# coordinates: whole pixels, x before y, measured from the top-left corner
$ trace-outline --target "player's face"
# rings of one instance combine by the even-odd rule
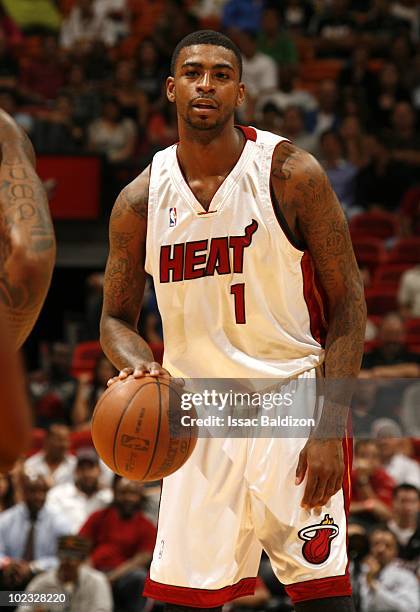
[[[176,104],[178,116],[184,122],[193,129],[202,131],[213,130],[223,127],[228,121],[232,119],[236,108],[242,104],[244,97],[244,86],[239,79],[239,67],[234,53],[228,49],[214,45],[194,45],[182,49],[177,59],[174,77],[169,77],[167,81],[167,93],[168,99]]]

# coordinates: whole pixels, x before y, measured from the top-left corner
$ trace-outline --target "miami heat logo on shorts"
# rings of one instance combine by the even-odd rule
[[[298,533],[299,538],[304,540],[302,551],[303,556],[309,563],[318,565],[326,561],[330,554],[332,540],[339,534],[339,527],[334,523],[334,519],[330,518],[327,513],[321,523],[315,525],[311,525],[301,529]]]

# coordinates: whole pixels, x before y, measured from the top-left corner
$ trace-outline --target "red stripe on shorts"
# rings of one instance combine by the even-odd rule
[[[219,589],[211,590],[176,586],[155,582],[148,575],[142,595],[163,602],[193,607],[204,608],[219,607],[227,602],[246,595],[250,595],[254,594],[256,582],[256,578],[245,578],[234,584]]]

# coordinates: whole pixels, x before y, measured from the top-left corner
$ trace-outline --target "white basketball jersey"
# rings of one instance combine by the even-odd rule
[[[175,376],[203,378],[288,378],[320,365],[324,358],[323,340],[325,329],[321,292],[315,281],[314,268],[309,253],[290,237],[277,202],[271,197],[270,174],[273,152],[277,144],[284,139],[271,133],[250,128],[241,128],[247,139],[239,160],[215,194],[207,212],[198,202],[184,178],[177,159],[177,144],[156,154],[151,165],[146,255],[146,271],[153,277],[164,333],[164,366]]]

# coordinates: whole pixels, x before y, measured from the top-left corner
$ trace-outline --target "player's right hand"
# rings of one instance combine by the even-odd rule
[[[141,378],[145,376],[164,377],[170,378],[170,373],[157,362],[148,362],[137,365],[136,367],[127,367],[121,370],[118,375],[108,380],[107,385],[108,387],[114,383],[120,380],[124,380],[130,376],[132,376],[135,378]]]

